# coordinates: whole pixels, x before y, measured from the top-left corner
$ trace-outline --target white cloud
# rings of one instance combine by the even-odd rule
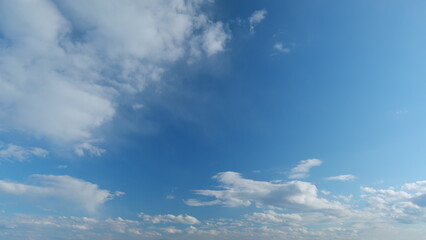
[[[5,147],[1,149],[0,150],[0,159],[12,160],[23,161],[29,158],[34,156],[37,157],[45,157],[48,155],[48,151],[44,149],[35,147],[24,148],[24,147],[11,144],[10,144]]]
[[[356,177],[352,175],[339,175],[337,176],[333,176],[325,178],[325,180],[330,181],[345,181],[354,180]]]
[[[207,239],[269,239],[273,240],[288,239],[310,240],[315,239],[338,239],[343,240],[364,239],[368,240],[379,239],[422,239],[426,231],[418,225],[406,226],[394,223],[395,221],[406,224],[426,221],[426,209],[414,203],[416,197],[424,194],[425,181],[403,184],[401,187],[391,187],[387,189],[362,188],[363,198],[368,204],[366,209],[364,202],[357,202],[356,206],[344,206],[348,208],[339,214],[332,214],[324,209],[307,210],[303,209],[269,209],[259,212],[251,212],[238,217],[228,218],[221,217],[208,219],[202,222],[193,219],[188,215],[149,215],[140,213],[140,220],[132,220],[119,217],[112,219],[101,219],[84,217],[48,216],[32,216],[28,215],[4,216],[0,218],[0,227],[8,234],[6,239],[22,239],[22,237],[33,236],[35,230],[39,233],[45,235],[49,233],[56,238],[67,239],[74,239],[77,235],[81,240],[100,239],[159,239],[172,237],[168,234],[175,234],[173,238],[190,240]],[[243,179],[229,172],[223,177],[228,179],[220,182],[223,189],[235,192],[247,197],[260,189],[270,189],[269,184],[277,185],[271,182],[265,182]],[[346,198],[350,201],[350,196],[332,195],[336,198]],[[229,184],[233,181],[240,183]]]
[[[206,1],[194,0],[151,0],[143,1],[125,0],[121,1],[103,0],[86,1],[82,0],[41,0],[37,1],[0,1],[0,8],[0,98],[0,128],[5,129],[14,129],[24,133],[47,138],[59,143],[70,142],[74,144],[84,143],[93,138],[93,131],[111,119],[116,113],[117,103],[129,93],[136,93],[142,91],[148,83],[159,80],[170,65],[183,59],[213,55],[224,50],[229,36],[223,23],[210,20],[202,10]],[[96,155],[101,153],[92,146],[84,149]],[[192,52],[198,52],[196,57]]]
[[[319,166],[322,164],[322,161],[318,159],[308,159],[306,160],[302,160],[297,166],[292,169],[289,178],[292,179],[299,179],[306,178],[309,176],[309,172],[312,167]]]
[[[412,202],[417,205],[421,207],[426,207],[426,181],[416,181],[418,182],[404,184],[402,187],[402,189],[416,192],[415,196],[412,198]]]
[[[256,25],[257,25],[265,19],[267,12],[265,9],[261,9],[254,12],[252,14],[249,18],[250,32],[253,33],[254,33],[254,29]]]
[[[412,194],[409,193],[404,191],[396,191],[393,189],[376,189],[368,187],[361,187],[361,190],[366,193],[376,195],[391,201],[404,200],[412,198]]]
[[[112,228],[115,232],[122,233],[130,232],[133,233],[136,231],[130,230],[142,224],[141,222],[133,220],[124,219],[120,217],[115,218],[117,219],[112,219],[110,218],[105,220]]]
[[[189,199],[185,200],[185,203],[190,206],[208,206],[219,205],[223,203],[219,200],[207,201],[200,201],[196,199]],[[197,193],[199,192],[197,191],[196,191]],[[204,194],[199,194],[202,195]]]
[[[194,217],[189,215],[181,215],[183,214],[177,215],[168,214],[164,215],[155,215],[153,216],[142,213],[141,213],[137,215],[145,221],[150,222],[155,224],[158,223],[172,223],[191,224],[200,224],[200,221]]]
[[[282,44],[284,43],[278,42],[274,44],[273,48],[278,51],[284,53],[289,53],[291,52],[291,48],[287,47],[286,47]]]
[[[224,50],[225,44],[226,41],[230,38],[229,35],[224,32],[224,30],[223,23],[219,22],[218,23],[212,24],[205,32],[203,36],[203,47],[208,56],[214,55],[215,54]]]
[[[101,156],[104,152],[105,154],[106,150],[93,145],[91,143],[87,142],[82,142],[84,143],[77,144],[74,146],[74,150],[77,155],[81,157],[85,155],[86,152],[94,156]]]
[[[96,211],[97,207],[118,195],[124,194],[120,192],[113,193],[107,190],[100,189],[98,185],[79,179],[64,175],[65,176],[47,175],[31,175],[32,178],[37,184],[32,185],[13,182],[5,180],[0,180],[0,193],[23,196],[25,197],[44,198],[54,197],[71,202],[84,209],[90,212]]]
[[[202,196],[214,197],[216,200],[206,202],[193,199],[186,200],[187,204],[192,206],[215,205],[223,205],[229,207],[248,206],[254,203],[258,207],[265,207],[285,209],[304,211],[321,210],[332,212],[337,212],[342,211],[345,207],[338,202],[333,202],[317,196],[318,191],[315,185],[308,182],[298,181],[292,181],[284,183],[275,183],[263,181],[257,181],[243,178],[239,173],[233,172],[222,172],[213,177],[220,183],[223,190],[196,190],[195,193]]]
[[[412,191],[423,193],[426,193],[426,181],[416,181],[418,182],[411,183],[407,183],[402,186],[402,189]]]
[[[321,190],[320,192],[325,195],[328,195],[332,192],[325,190]]]
[[[3,232],[9,233],[7,239],[18,239],[33,236],[35,231],[40,235],[63,239],[75,239],[76,235],[80,240],[101,239],[159,239],[168,238],[167,234],[179,234],[173,238],[190,240],[209,239],[270,239],[274,240],[285,239],[293,239],[306,240],[319,239],[323,240],[330,239],[350,240],[357,239],[371,240],[376,239],[402,239],[401,236],[407,235],[406,239],[421,239],[422,234],[416,234],[416,237],[410,237],[414,229],[423,229],[416,227],[408,227],[387,223],[390,219],[377,213],[371,214],[367,212],[359,212],[359,214],[337,216],[327,215],[319,212],[287,213],[279,211],[268,210],[263,212],[256,212],[235,218],[212,218],[196,226],[191,225],[187,227],[180,225],[176,226],[168,222],[166,227],[159,227],[154,223],[121,218],[122,217],[103,219],[83,217],[18,215],[0,218],[0,226]],[[390,238],[392,231],[397,231],[405,233]],[[426,232],[423,230],[417,233]]]
[[[385,189],[376,189],[368,187],[360,187],[364,194],[362,196],[367,202],[371,210],[375,211],[382,215],[403,223],[407,223],[426,222],[426,185],[426,181],[419,181],[417,182],[405,184],[398,188],[392,187]]]
[[[255,221],[263,223],[273,222],[278,223],[283,223],[291,221],[303,221],[302,217],[298,214],[292,214],[278,213],[272,210],[269,210],[262,213],[254,213],[251,215],[246,215],[246,218],[252,221]]]
[[[173,227],[162,228],[163,231],[170,234],[175,234],[182,233],[183,231],[172,226]]]

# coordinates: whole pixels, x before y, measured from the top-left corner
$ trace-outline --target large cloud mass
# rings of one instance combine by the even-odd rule
[[[93,138],[93,129],[98,127],[113,117],[116,111],[116,100],[127,93],[135,93],[141,91],[148,82],[161,79],[162,74],[170,64],[183,59],[190,60],[204,55],[209,56],[224,50],[226,41],[229,37],[223,23],[210,20],[200,9],[205,2],[196,0],[151,0],[141,1],[131,0],[115,1],[95,0],[91,1],[71,0],[60,1],[48,0],[26,0],[24,1],[0,1],[0,128],[5,129],[9,128],[58,141],[84,143]]]

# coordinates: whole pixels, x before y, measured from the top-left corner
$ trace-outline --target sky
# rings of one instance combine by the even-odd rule
[[[14,1],[0,0],[0,237],[6,240],[98,240],[179,239],[192,240],[238,239],[345,240],[411,240],[424,238],[426,217],[426,108],[426,71],[424,67],[426,52],[426,1],[368,0],[352,1],[330,0],[248,0],[244,1],[210,0],[20,0]]]

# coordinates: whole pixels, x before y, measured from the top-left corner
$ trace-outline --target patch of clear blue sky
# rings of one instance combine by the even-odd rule
[[[246,209],[213,207],[196,208],[186,206],[182,200],[192,196],[191,189],[211,188],[216,183],[209,178],[220,171],[237,171],[250,178],[260,180],[286,179],[284,172],[295,166],[301,159],[318,158],[324,161],[323,165],[312,169],[309,179],[323,189],[338,193],[359,193],[359,185],[373,185],[384,179],[382,186],[395,185],[424,179],[426,151],[423,145],[426,141],[425,77],[426,36],[425,1],[280,1],[217,1],[212,15],[226,22],[237,18],[246,19],[255,9],[267,9],[267,18],[255,28],[256,34],[250,35],[247,25],[230,24],[233,35],[226,52],[207,61],[187,66],[184,62],[166,73],[168,87],[161,89],[161,93],[144,93],[134,100],[146,106],[137,112],[123,106],[114,121],[104,127],[107,152],[103,157],[65,161],[67,174],[94,182],[107,189],[125,191],[127,195],[107,203],[112,214],[130,217],[141,211],[151,214],[184,212],[197,216],[239,216]],[[8,171],[17,173],[31,165],[37,173],[59,173],[60,169],[53,170],[58,162],[45,159],[42,164],[8,164]],[[348,183],[325,182],[322,178],[341,174],[352,174],[359,177],[356,181]],[[291,53],[277,53],[272,47],[278,41],[291,48]],[[170,201],[164,197],[171,193],[177,197]]]

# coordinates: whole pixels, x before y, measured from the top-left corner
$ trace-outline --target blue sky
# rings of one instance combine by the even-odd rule
[[[112,1],[0,0],[0,234],[2,239],[258,239],[339,239],[343,240],[404,239],[420,239],[425,235],[426,205],[425,149],[422,144],[426,141],[425,78],[426,3],[422,1],[268,1],[131,0]]]

